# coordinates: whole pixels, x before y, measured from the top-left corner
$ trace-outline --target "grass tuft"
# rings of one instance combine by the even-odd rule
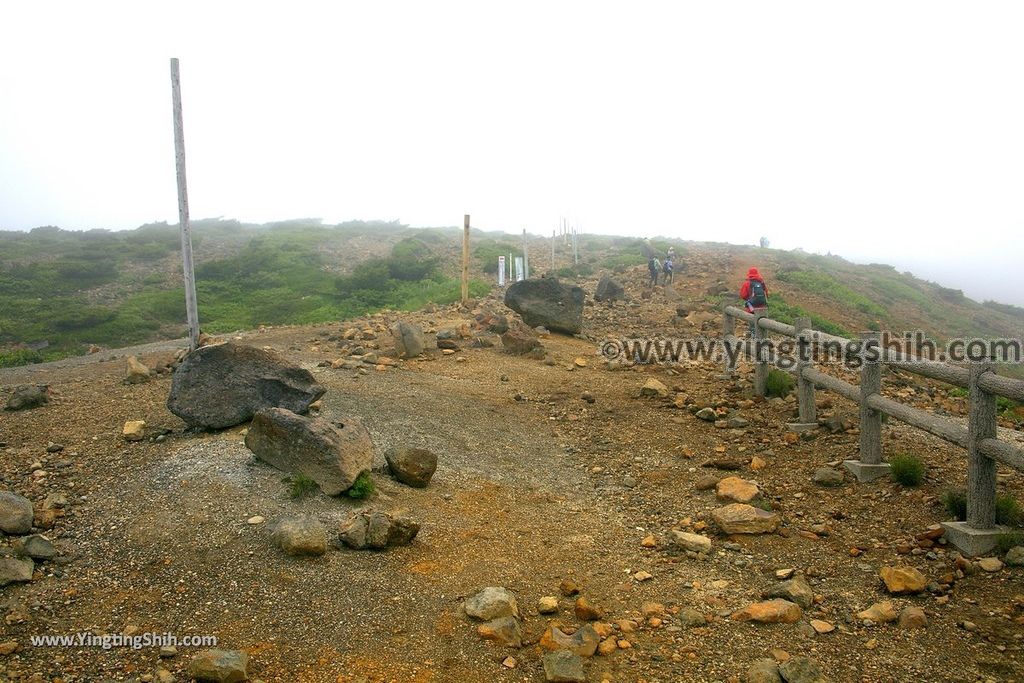
[[[766,380],[766,392],[769,397],[784,397],[792,391],[795,385],[795,379],[788,373],[784,371],[775,369],[771,369]]]
[[[365,499],[371,496],[375,491],[375,485],[369,471],[360,474],[350,488],[346,492],[347,496],[354,499]]]
[[[909,487],[915,487],[920,485],[923,479],[925,468],[923,463],[917,456],[910,454],[895,454],[888,459],[891,475],[895,481],[904,486]]]

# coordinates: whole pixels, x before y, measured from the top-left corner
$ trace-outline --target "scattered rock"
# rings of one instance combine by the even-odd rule
[[[892,602],[884,601],[872,605],[867,609],[856,614],[856,618],[860,620],[869,620],[875,623],[888,623],[894,621],[898,618],[895,608]]]
[[[135,356],[128,356],[126,363],[126,368],[124,382],[127,384],[136,384],[149,381],[151,374],[149,368],[138,360]]]
[[[779,670],[786,683],[827,683],[827,679],[823,675],[819,665],[815,661],[803,656],[794,656],[779,665]]]
[[[515,596],[512,592],[503,587],[487,587],[466,599],[464,606],[466,614],[471,618],[481,621],[489,621],[504,617],[520,618],[520,614]]]
[[[699,491],[714,489],[716,488],[718,483],[721,479],[721,477],[711,474],[700,477],[695,484],[695,489]]]
[[[537,611],[541,614],[552,614],[558,612],[558,599],[553,596],[543,596],[538,601]]]
[[[41,560],[50,560],[56,557],[57,553],[56,549],[50,540],[44,536],[37,534],[15,539],[11,546],[18,554]]]
[[[0,491],[0,531],[7,534],[25,534],[31,530],[34,515],[32,504],[28,499],[9,491]]]
[[[669,392],[667,387],[657,379],[649,378],[640,390],[640,395],[643,397],[652,397],[663,398],[667,397]]]
[[[671,530],[667,533],[672,544],[684,550],[694,552],[699,554],[704,553],[709,553],[712,547],[712,540],[706,536],[677,530]]]
[[[385,454],[385,459],[392,475],[399,481],[407,485],[419,488],[426,487],[436,470],[437,464],[437,456],[432,452],[426,449],[409,447],[396,447],[388,450]]]
[[[19,645],[18,641],[14,640],[0,642],[0,656],[7,656],[19,650]]]
[[[307,418],[284,408],[264,408],[257,413],[245,437],[245,445],[261,460],[282,471],[307,476],[314,479],[326,495],[339,495],[351,487],[358,477],[373,466],[374,446],[369,434],[358,419],[352,418],[331,422],[324,418]]]
[[[18,557],[7,554],[0,554],[0,586],[4,586],[16,582],[27,582],[32,580],[34,568],[34,564],[32,560],[28,558]]]
[[[986,557],[978,560],[978,566],[986,572],[993,573],[1000,571],[1003,567],[1002,561],[995,557]]]
[[[695,628],[707,625],[707,618],[703,613],[691,608],[682,608],[677,615],[677,619],[681,627],[686,628]]]
[[[124,423],[122,432],[122,436],[126,441],[133,442],[143,441],[145,434],[146,421],[141,420],[131,420]]]
[[[702,420],[710,422],[715,422],[718,418],[718,416],[714,409],[709,407],[699,409],[695,414],[696,417]]]
[[[733,613],[730,618],[736,621],[755,621],[761,623],[795,623],[802,618],[802,610],[797,604],[783,599],[774,599],[751,604]]]
[[[567,650],[582,657],[589,657],[593,656],[602,640],[592,624],[584,624],[571,635],[567,635],[555,625],[551,625],[545,632],[540,641],[541,647],[547,650]]]
[[[188,670],[188,674],[198,681],[206,683],[240,683],[247,680],[248,654],[243,651],[212,649],[202,651],[196,654],[191,661]]]
[[[390,331],[394,340],[397,355],[402,358],[412,358],[418,356],[423,352],[425,344],[424,335],[420,326],[403,321],[399,321],[392,326]]]
[[[768,659],[762,659],[754,662],[748,669],[746,673],[746,683],[784,683],[780,673],[778,664],[774,660]]]
[[[803,576],[799,575],[794,578],[783,582],[771,588],[765,596],[769,598],[783,598],[797,604],[804,609],[809,609],[814,603],[814,592]]]
[[[355,549],[381,549],[392,546],[409,545],[421,529],[419,523],[415,521],[404,511],[398,511],[387,513],[370,509],[357,512],[340,525],[338,545]]]
[[[833,632],[836,627],[831,623],[826,621],[815,619],[810,620],[810,624],[816,633],[821,634],[825,634]]]
[[[781,521],[777,513],[765,511],[747,504],[735,503],[713,510],[711,514],[713,520],[725,534],[754,534],[775,532]]]
[[[893,595],[914,594],[919,593],[925,590],[927,583],[926,577],[914,567],[904,566],[897,567],[885,566],[880,571],[880,577],[884,583],[887,591]]]
[[[533,329],[519,321],[516,320],[511,323],[506,331],[501,334],[501,340],[504,348],[510,353],[517,355],[525,355],[541,348],[541,342]]]
[[[625,295],[624,287],[617,281],[606,275],[599,280],[594,296],[594,300],[598,302],[622,300]]]
[[[477,634],[483,639],[492,641],[504,646],[517,648],[523,646],[523,637],[521,625],[518,619],[510,616],[495,618],[477,626]]]
[[[815,470],[813,477],[814,483],[826,487],[837,487],[842,485],[844,481],[844,476],[842,472],[833,468],[827,467],[823,467]]]
[[[567,597],[571,597],[580,593],[580,587],[575,582],[570,579],[564,579],[560,584],[560,592]]]
[[[1024,546],[1015,546],[1007,552],[1004,558],[1005,563],[1010,566],[1024,566]]]
[[[586,683],[583,658],[567,650],[557,650],[546,654],[542,657],[546,683]]]
[[[46,385],[20,385],[15,387],[6,405],[6,410],[11,411],[15,411],[31,409],[47,404],[49,401],[48,389]]]
[[[526,279],[512,284],[506,291],[504,301],[507,306],[521,315],[525,323],[532,327],[543,326],[549,330],[575,334],[581,332],[585,294],[581,287],[561,284],[556,278]]]
[[[899,626],[905,629],[926,628],[928,623],[927,616],[922,608],[914,606],[908,606],[899,614]]]
[[[752,480],[747,480],[736,476],[732,476],[720,480],[716,486],[716,495],[721,500],[733,501],[739,503],[749,503],[760,496],[760,491],[756,482]]]
[[[582,621],[597,621],[603,617],[603,611],[598,607],[592,604],[584,597],[578,597],[574,606],[574,611],[577,618]]]
[[[279,521],[271,535],[272,542],[287,554],[295,556],[315,556],[322,555],[327,551],[328,537],[326,529],[315,517],[309,516],[286,517]]]
[[[297,413],[306,413],[310,404],[322,396],[327,389],[316,383],[311,372],[289,363],[273,352],[232,342],[199,348],[188,354],[174,373],[167,408],[191,426],[212,429],[220,429],[246,422],[262,409],[278,407]]]

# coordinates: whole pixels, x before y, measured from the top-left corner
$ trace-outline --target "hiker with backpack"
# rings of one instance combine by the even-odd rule
[[[673,261],[671,253],[665,260],[663,266],[664,280],[664,284],[670,284],[673,280],[673,276],[674,266]]]
[[[649,259],[648,266],[651,280],[650,285],[652,288],[657,285],[659,276],[661,269],[661,265],[657,257],[652,255]]]
[[[756,267],[752,267],[748,270],[747,278],[741,286],[739,293],[740,298],[744,300],[746,312],[758,315],[767,310],[768,304],[768,288],[763,278]],[[750,328],[752,336],[755,331],[752,323]]]

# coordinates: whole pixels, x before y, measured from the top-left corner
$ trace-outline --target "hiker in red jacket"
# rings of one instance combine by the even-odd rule
[[[747,277],[741,286],[739,293],[740,298],[744,300],[746,312],[756,314],[761,314],[767,309],[768,303],[768,288],[763,278],[756,267],[752,267],[748,270]],[[753,325],[751,325],[751,335],[754,332]]]

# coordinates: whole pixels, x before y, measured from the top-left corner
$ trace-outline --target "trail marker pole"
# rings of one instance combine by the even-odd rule
[[[529,279],[529,269],[528,246],[528,241],[527,232],[525,228],[523,230],[523,250],[524,272],[524,279]]]
[[[555,239],[556,235],[555,230],[552,231],[551,246],[551,268],[552,274],[555,270]]]
[[[182,108],[180,86],[179,60],[175,57],[170,59],[175,150],[176,173],[178,196],[180,232],[189,341],[190,351],[194,351],[199,346],[199,326],[193,260],[187,191]]]
[[[464,217],[464,225],[462,245],[461,293],[461,300],[463,304],[467,303],[469,298],[469,276],[468,272],[469,256],[470,215],[466,214]]]

